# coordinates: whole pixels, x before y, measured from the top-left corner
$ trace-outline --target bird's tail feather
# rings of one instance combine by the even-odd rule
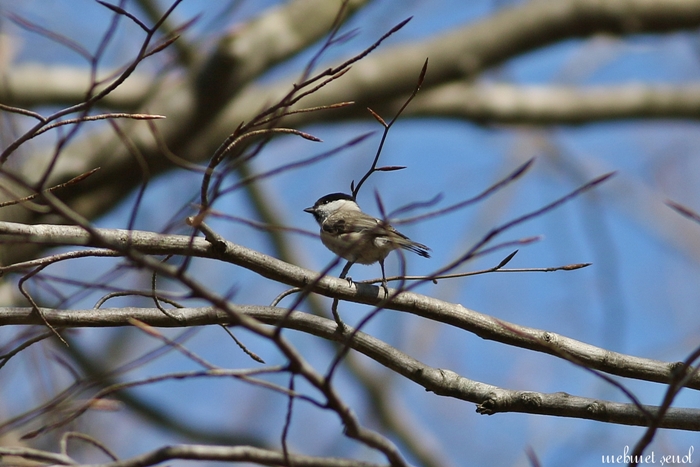
[[[416,242],[410,241],[410,243],[400,245],[405,249],[415,253],[422,257],[429,258],[430,256],[429,252],[430,248],[422,244]]]

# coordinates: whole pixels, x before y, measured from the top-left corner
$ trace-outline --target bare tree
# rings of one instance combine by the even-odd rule
[[[554,247],[528,226],[555,218],[554,235],[567,236],[561,216],[581,209],[591,248],[604,267],[612,263],[603,210],[616,205],[641,231],[663,240],[697,264],[700,237],[689,220],[700,219],[692,207],[670,202],[614,164],[570,155],[553,133],[562,126],[624,120],[695,119],[700,113],[700,88],[695,84],[628,84],[580,86],[575,76],[589,73],[606,54],[592,49],[614,35],[621,44],[649,37],[656,41],[700,26],[698,2],[539,0],[503,6],[478,19],[409,43],[409,28],[424,21],[399,12],[391,25],[382,19],[381,5],[364,1],[292,0],[246,16],[244,2],[218,3],[201,17],[189,13],[187,2],[119,1],[87,2],[86,16],[101,17],[99,35],[70,31],[13,5],[3,5],[1,50],[10,50],[22,38],[78,56],[82,61],[36,64],[1,55],[0,254],[2,339],[0,366],[4,379],[0,455],[9,462],[146,466],[177,459],[294,466],[457,465],[526,458],[537,466],[551,445],[530,439],[531,449],[494,442],[499,453],[479,448],[482,437],[453,433],[482,430],[484,419],[454,424],[450,412],[495,415],[503,431],[516,412],[621,427],[625,442],[615,451],[595,451],[587,434],[590,463],[619,453],[626,464],[646,463],[644,456],[693,455],[694,447],[662,453],[652,443],[659,434],[700,431],[700,411],[678,393],[700,389],[698,341],[691,338],[666,361],[624,351],[621,289],[606,271],[590,278],[585,249],[549,256]],[[328,191],[346,191],[375,213],[433,248],[436,257],[426,267],[396,253],[387,297],[374,280],[336,278],[339,260],[323,250],[310,218],[304,223],[300,210]],[[414,141],[399,127],[428,121],[440,117],[446,126],[468,123],[518,141],[496,169],[473,177],[460,168],[464,148],[437,145],[401,156],[394,147]],[[557,270],[541,279],[570,291],[559,314],[579,313],[586,288],[611,288],[601,309],[615,324],[604,328],[602,342],[584,331],[568,338],[554,321],[539,325],[527,314],[523,289],[545,296],[520,278]],[[508,63],[540,49],[576,39],[586,43],[563,77],[545,85],[527,85],[505,78]],[[456,349],[447,361],[430,354],[444,331],[444,343],[476,336],[498,344]],[[489,281],[502,294],[470,298],[468,281]],[[531,204],[516,203],[543,180],[556,185]],[[414,409],[418,387],[440,396]],[[568,314],[572,333],[591,321]],[[440,173],[442,151],[456,152]],[[450,431],[433,427],[443,417]],[[656,387],[653,400],[645,388]]]

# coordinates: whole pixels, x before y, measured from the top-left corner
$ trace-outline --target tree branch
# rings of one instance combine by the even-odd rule
[[[360,331],[355,333],[348,344],[345,336],[338,333],[335,321],[298,311],[290,312],[283,308],[248,305],[230,305],[235,311],[271,325],[279,325],[345,344],[431,391],[439,395],[451,397],[477,404],[477,412],[489,415],[504,412],[516,412],[578,418],[628,425],[648,426],[651,420],[633,403],[619,403],[570,395],[561,392],[549,394],[530,391],[510,390],[467,379],[450,370],[431,367],[403,353],[381,340]],[[122,307],[85,310],[61,310],[41,308],[42,316],[52,325],[58,327],[98,327],[131,326],[132,319],[136,319],[151,326],[164,327],[182,327],[232,323],[230,315],[213,307],[185,308],[169,310],[178,319],[172,319],[157,308]],[[674,408],[668,410],[658,427],[686,430],[700,431],[700,409]],[[28,307],[0,308],[0,325],[20,325],[42,324],[42,320]],[[652,415],[658,412],[658,407],[644,405],[644,409]],[[619,355],[618,361],[625,358],[624,366],[631,357]]]
[[[647,85],[632,83],[620,85],[585,88],[570,86],[514,86],[506,84],[473,84],[461,82],[455,82],[433,88],[418,95],[406,115],[421,116],[439,116],[461,118],[484,123],[577,124],[624,119],[649,119],[656,118],[679,119],[698,119],[700,115],[700,85]]]
[[[125,460],[93,465],[93,467],[144,467],[158,464],[170,460],[177,459],[238,462],[251,462],[263,465],[284,465],[285,457],[281,452],[248,446],[179,445],[171,445],[162,447],[148,453]],[[386,464],[379,464],[340,458],[318,457],[290,454],[289,459],[295,467],[386,467]],[[0,447],[0,456],[17,456],[34,460],[54,462],[60,465],[74,465],[75,461],[69,457],[35,449]]]
[[[228,241],[224,242],[226,248],[224,252],[215,251],[206,239],[177,235],[167,235],[141,231],[130,231],[115,229],[93,229],[103,239],[97,242],[91,234],[79,227],[55,225],[27,225],[0,221],[0,243],[31,241],[47,245],[67,245],[109,248],[110,244],[119,245],[119,249],[132,248],[142,254],[155,255],[188,255],[222,260],[243,267],[271,280],[302,288],[311,286],[313,292],[333,298],[411,313],[438,322],[442,322],[473,333],[483,338],[560,357],[569,356],[589,368],[620,376],[662,383],[674,382],[675,370],[682,367],[682,363],[670,363],[626,355],[610,351],[550,332],[509,323],[455,304],[411,292],[401,292],[387,303],[383,303],[383,294],[379,287],[360,283],[349,285],[346,280],[326,276],[319,279],[316,272],[287,263]],[[700,390],[700,375],[695,374],[685,386]],[[8,324],[23,324],[7,321],[10,315],[0,316]],[[390,295],[397,294],[396,290],[390,289]]]

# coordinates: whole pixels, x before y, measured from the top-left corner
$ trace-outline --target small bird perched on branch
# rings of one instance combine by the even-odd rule
[[[313,215],[320,227],[320,235],[322,242],[329,250],[348,261],[340,276],[344,279],[352,264],[357,263],[368,265],[379,262],[382,274],[382,284],[388,296],[388,289],[384,267],[384,260],[391,251],[400,248],[406,249],[423,257],[429,258],[429,247],[411,240],[386,222],[362,212],[360,208],[352,196],[342,193],[332,193],[318,199],[314,205],[303,210]]]

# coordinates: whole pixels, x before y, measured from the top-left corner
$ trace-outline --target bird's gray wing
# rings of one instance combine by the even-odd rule
[[[430,257],[428,247],[422,244],[413,241],[403,234],[387,223],[361,212],[355,212],[347,216],[342,213],[329,217],[322,227],[324,231],[337,235],[356,233],[362,232],[365,236],[376,237],[390,237],[389,241],[396,244],[402,248],[406,249],[424,257]]]
[[[381,234],[381,230],[376,228],[379,226],[379,221],[373,217],[364,213],[358,212],[353,212],[351,216],[347,216],[343,213],[331,216],[323,225],[322,227],[324,231],[340,235],[341,234],[359,232],[365,232],[369,230],[376,230],[378,236]]]

